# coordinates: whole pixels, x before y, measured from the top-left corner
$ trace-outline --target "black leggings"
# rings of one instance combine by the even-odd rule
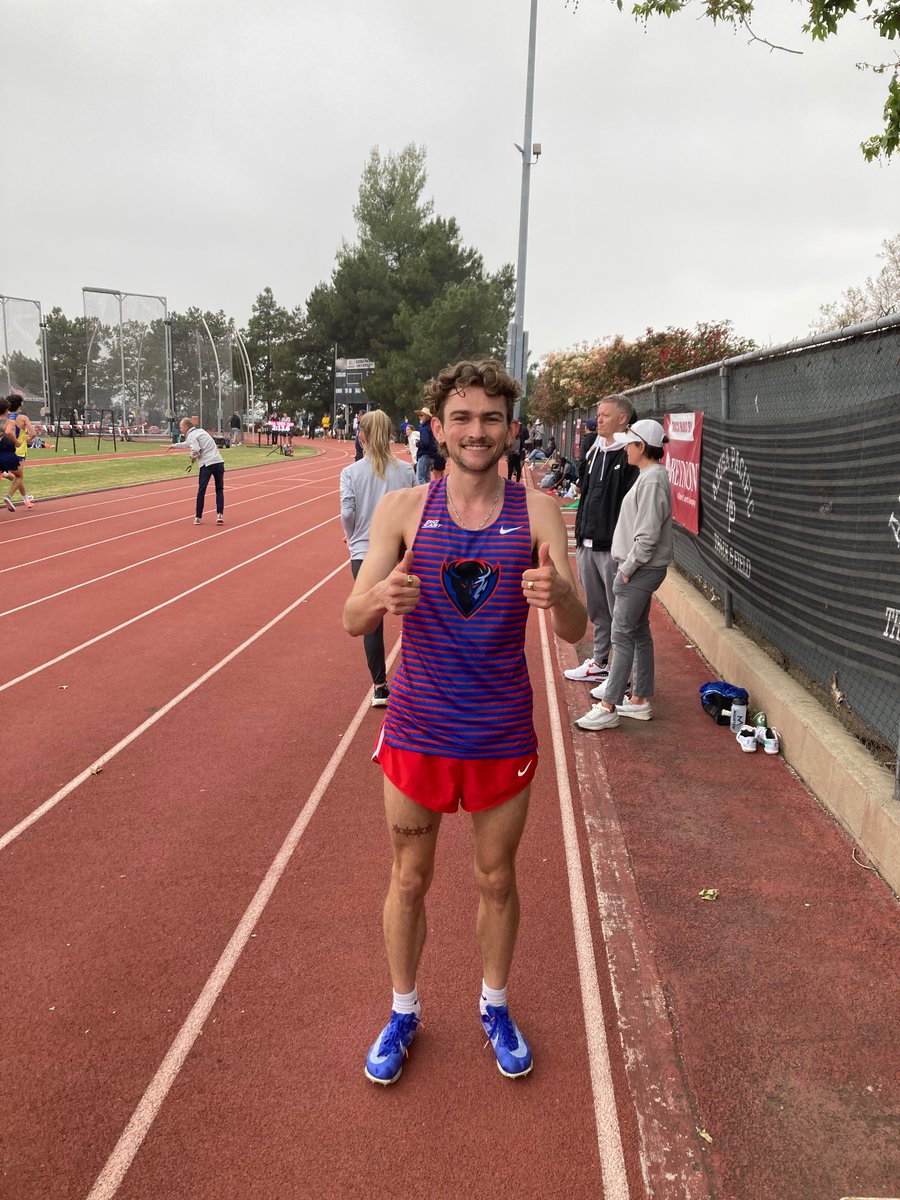
[[[224,462],[219,462],[204,466],[200,465],[198,479],[198,488],[196,504],[196,518],[202,517],[204,505],[205,495],[210,478],[214,480],[217,514],[221,515],[224,511]]]
[[[374,686],[386,684],[386,671],[383,620],[371,633],[364,635],[363,639],[367,662]],[[363,563],[363,559],[355,559],[350,562],[353,578],[356,578]]]

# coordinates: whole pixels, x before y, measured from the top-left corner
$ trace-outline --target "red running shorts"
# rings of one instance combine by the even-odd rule
[[[518,795],[532,782],[538,763],[538,753],[512,758],[468,759],[433,755],[399,749],[383,743],[383,734],[379,734],[373,756],[387,778],[401,793],[420,806],[439,813],[456,813],[461,803],[464,812],[485,811],[498,806]]]

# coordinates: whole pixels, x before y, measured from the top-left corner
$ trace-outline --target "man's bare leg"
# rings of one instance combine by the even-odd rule
[[[411,993],[416,983],[416,973],[426,936],[425,898],[433,877],[435,852],[441,815],[417,804],[404,795],[385,777],[384,784],[385,812],[393,853],[393,860],[390,883],[385,903],[383,920],[385,944],[393,988],[399,994]]]
[[[527,816],[530,794],[530,785],[514,798],[492,809],[472,814],[475,839],[475,876],[480,895],[476,929],[483,962],[484,982],[490,987],[498,990],[506,987],[516,942],[520,910],[515,871],[516,854]]]

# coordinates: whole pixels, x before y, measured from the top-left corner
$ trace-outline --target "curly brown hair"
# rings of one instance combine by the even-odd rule
[[[508,423],[513,420],[515,402],[522,392],[519,383],[508,374],[503,364],[493,359],[475,360],[465,360],[445,366],[436,377],[429,380],[424,387],[425,403],[435,417],[442,421],[444,405],[451,394],[472,386],[482,388],[489,397],[502,396],[505,402]]]

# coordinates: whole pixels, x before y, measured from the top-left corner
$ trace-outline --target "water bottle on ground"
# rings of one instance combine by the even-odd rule
[[[733,733],[737,734],[746,722],[747,704],[734,700],[732,704],[730,720],[730,728]]]

